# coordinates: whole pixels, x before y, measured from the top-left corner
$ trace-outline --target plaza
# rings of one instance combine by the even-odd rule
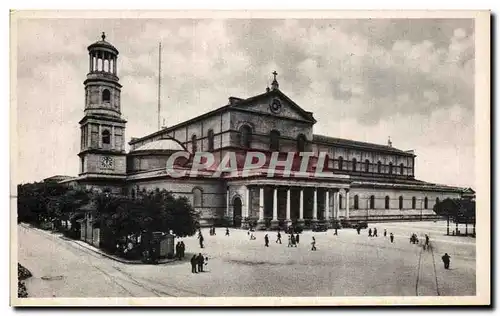
[[[378,228],[378,237],[369,238],[367,230],[362,230],[359,236],[354,229],[338,229],[338,236],[334,236],[334,229],[323,232],[306,231],[300,235],[300,243],[296,249],[287,247],[287,235],[282,232],[282,244],[276,244],[276,232],[255,231],[256,240],[250,240],[246,230],[230,229],[230,236],[225,236],[225,228],[217,228],[215,236],[210,236],[207,228],[202,229],[206,248],[200,249],[196,236],[182,239],[186,245],[186,258],[182,261],[158,265],[128,265],[106,258],[58,235],[18,225],[19,243],[19,262],[34,274],[27,282],[29,297],[237,297],[276,296],[290,297],[389,296],[464,296],[476,295],[476,245],[473,237],[446,236],[446,222],[405,222],[401,223],[369,223],[370,228]],[[200,252],[209,258],[205,273],[192,274],[189,259]],[[423,234],[429,234],[433,251],[423,251],[421,246],[408,243],[410,233],[416,233],[422,241]],[[441,257],[446,251],[451,257],[451,270],[444,270]],[[396,237],[394,243],[390,243],[389,238],[382,235],[385,228]],[[269,248],[264,247],[264,234],[269,234],[270,243]],[[312,235],[316,238],[317,251],[311,251]]]

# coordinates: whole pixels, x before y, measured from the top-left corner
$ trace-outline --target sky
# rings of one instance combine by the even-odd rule
[[[219,19],[20,19],[17,23],[17,108],[11,109],[17,112],[17,182],[31,182],[55,175],[78,175],[80,132],[78,122],[83,116],[85,94],[83,85],[88,69],[88,45],[99,40],[102,32],[106,32],[106,40],[119,49],[118,72],[122,86],[121,102],[123,117],[127,120],[126,141],[155,132],[157,128],[158,43],[162,42],[162,120],[170,126],[227,104],[229,95],[244,98],[263,93],[272,79],[271,73],[276,69],[281,90],[306,111],[312,111],[317,121],[313,133],[386,145],[389,135],[394,147],[405,150],[416,150],[416,179],[450,185],[475,187],[474,158],[475,121],[474,116],[474,21],[466,19]]]

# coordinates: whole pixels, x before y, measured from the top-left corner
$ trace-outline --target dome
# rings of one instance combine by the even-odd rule
[[[96,42],[87,47],[89,51],[95,50],[102,49],[106,50],[111,51],[115,54],[118,55],[118,50],[111,44],[105,40],[106,37],[104,31],[101,36],[102,40]]]
[[[186,151],[186,150],[179,142],[175,140],[170,138],[171,139],[163,139],[147,143],[133,150],[131,152],[144,151]]]

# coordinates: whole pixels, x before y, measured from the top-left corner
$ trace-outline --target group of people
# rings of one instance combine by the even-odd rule
[[[378,237],[378,233],[377,228],[374,228],[372,232],[372,230],[370,227],[368,230],[368,237]],[[394,241],[394,236],[392,232],[389,235],[389,237],[392,244]],[[385,228],[384,231],[383,236],[386,237],[387,237],[387,231]],[[358,235],[359,233],[359,227],[358,229]]]
[[[414,244],[418,244],[419,242],[419,238],[418,240],[417,234],[413,233],[412,233],[410,237],[410,243]]]
[[[288,235],[288,247],[297,247],[300,241],[300,235],[297,233],[296,235],[292,233]],[[312,252],[317,250],[315,237],[312,237],[311,248]],[[269,247],[269,237],[267,233],[264,237],[264,239],[265,247]],[[276,243],[282,244],[281,237],[281,232],[279,231],[278,230],[277,235]],[[248,234],[250,234],[251,240],[254,240],[255,238],[254,234],[249,232]]]
[[[300,236],[299,234],[293,235],[295,234],[290,234],[288,238],[288,247],[297,247],[298,243],[299,245]]]
[[[185,252],[185,245],[183,241],[181,241],[177,243],[175,249],[176,257],[180,260],[184,258]]]
[[[210,229],[210,233],[209,231],[210,236],[212,236],[216,235],[215,226],[212,226]]]
[[[208,258],[204,257],[200,252],[197,256],[195,253],[191,259],[191,269],[192,273],[204,272],[204,265],[206,265],[208,260]]]

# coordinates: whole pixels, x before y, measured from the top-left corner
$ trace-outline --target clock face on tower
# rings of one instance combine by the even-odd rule
[[[101,157],[101,167],[107,169],[112,169],[114,164],[113,158],[109,156],[105,156]]]
[[[280,100],[276,99],[273,99],[270,105],[270,109],[274,114],[278,114],[281,110],[281,104]]]

